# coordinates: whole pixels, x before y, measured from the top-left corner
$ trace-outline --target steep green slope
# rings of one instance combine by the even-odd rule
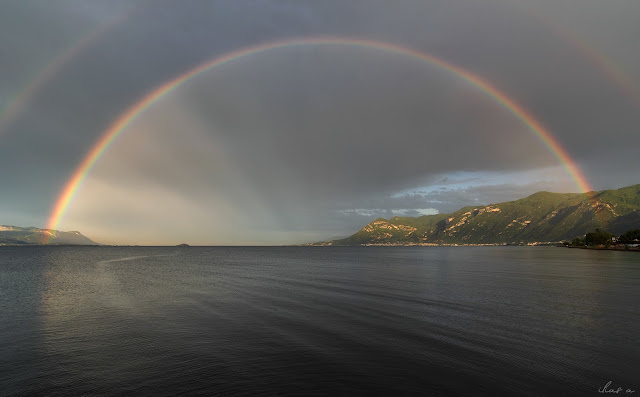
[[[33,227],[21,228],[23,227],[0,225],[0,245],[29,244],[43,244],[46,236],[46,244],[50,244],[54,245],[59,244],[82,245],[99,245],[87,237],[76,231],[66,232],[48,229],[41,229]]]
[[[329,242],[333,245],[390,244],[484,244],[522,242],[546,242],[566,240],[582,235],[598,227],[619,235],[628,229],[640,228],[640,184],[615,190],[608,190],[586,194],[539,192],[519,200],[476,207],[466,207],[453,213],[422,216],[417,218],[405,217],[394,217],[388,220],[381,218],[375,220],[350,237]]]

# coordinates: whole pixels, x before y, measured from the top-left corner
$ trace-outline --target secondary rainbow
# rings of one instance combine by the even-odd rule
[[[29,103],[38,93],[43,88],[57,75],[62,71],[64,66],[81,53],[85,51],[108,32],[132,16],[134,12],[141,8],[138,4],[127,8],[106,22],[101,24],[66,50],[58,55],[34,76],[28,82],[8,103],[4,109],[0,109],[0,136],[28,107]]]
[[[568,153],[546,128],[519,104],[514,100],[487,81],[469,71],[429,54],[389,43],[367,40],[336,37],[311,38],[293,39],[262,44],[234,51],[212,59],[161,85],[125,111],[105,132],[84,158],[65,185],[52,210],[47,225],[48,229],[57,229],[65,213],[82,183],[93,167],[113,142],[126,128],[134,120],[157,101],[185,82],[201,73],[241,58],[281,48],[289,47],[319,45],[332,45],[353,46],[377,49],[418,59],[447,71],[453,73],[479,89],[521,121],[538,137],[563,166],[581,192],[590,192],[592,188],[583,174]]]
[[[609,80],[636,106],[640,109],[640,90],[637,83],[629,74],[624,72],[621,68],[610,60],[598,50],[595,46],[591,45],[583,39],[558,23],[551,17],[541,13],[530,7],[517,2],[511,2],[510,5],[522,10],[529,16],[534,18],[552,31],[558,36],[575,49],[588,61],[590,65],[596,69]]]

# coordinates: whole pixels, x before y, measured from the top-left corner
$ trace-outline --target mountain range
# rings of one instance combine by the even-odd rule
[[[0,225],[0,245],[32,245],[37,244],[60,245],[97,245],[99,244],[83,235],[77,231],[64,232],[51,229],[43,229],[32,227],[26,227],[26,228],[14,226]]]
[[[513,201],[487,205],[466,207],[449,214],[426,215],[418,217],[401,217],[395,216],[389,219],[378,218],[347,238],[316,243],[311,245],[419,245],[442,244],[499,244],[549,242],[557,242],[582,237],[587,233],[599,228],[618,235],[628,230],[640,228],[640,184],[613,190],[607,190],[584,193],[554,193],[542,191],[525,198]]]
[[[349,237],[310,244],[308,245],[413,245],[468,244],[520,244],[556,242],[571,240],[599,228],[618,235],[633,229],[640,229],[640,184],[617,189],[582,193],[564,193],[538,192],[523,199],[495,204],[465,207],[453,213],[406,217],[395,216],[389,219],[377,218]],[[58,230],[0,225],[0,245],[100,245],[77,231],[62,232]]]

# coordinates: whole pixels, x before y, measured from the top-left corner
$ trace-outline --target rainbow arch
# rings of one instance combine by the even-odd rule
[[[281,48],[317,45],[331,45],[354,46],[381,50],[418,59],[454,74],[479,89],[522,122],[536,135],[563,166],[581,192],[593,191],[588,181],[574,161],[549,130],[521,105],[487,81],[469,71],[430,54],[388,43],[370,40],[335,37],[316,37],[291,39],[266,43],[230,52],[214,58],[159,86],[121,114],[106,130],[84,158],[65,185],[54,206],[47,223],[47,228],[56,230],[82,183],[94,166],[118,136],[123,133],[127,126],[153,104],[182,84],[201,73],[245,57]]]
[[[619,66],[606,57],[602,52],[592,45],[570,30],[557,23],[553,18],[537,11],[532,7],[516,2],[512,2],[508,4],[524,12],[527,15],[544,25],[577,51],[588,63],[605,77],[638,108],[640,108],[640,90],[635,80]]]
[[[30,101],[37,95],[40,90],[53,80],[72,59],[88,49],[97,41],[107,33],[128,19],[142,7],[137,5],[127,7],[125,10],[109,20],[99,25],[88,34],[55,57],[47,64],[15,94],[12,100],[2,109],[0,109],[0,135],[26,110]]]

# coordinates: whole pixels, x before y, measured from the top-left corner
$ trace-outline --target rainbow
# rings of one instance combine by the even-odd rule
[[[636,106],[640,109],[640,90],[633,78],[626,73],[618,66],[612,62],[596,48],[590,45],[578,36],[554,21],[551,17],[545,15],[533,9],[533,8],[517,2],[509,3],[516,8],[521,9],[528,15],[534,17],[536,21],[545,25],[558,36],[575,49],[597,70],[611,82]]]
[[[234,51],[215,58],[198,66],[158,87],[129,108],[106,130],[84,158],[64,187],[56,202],[48,220],[47,229],[57,229],[65,213],[83,182],[96,163],[119,135],[123,133],[127,126],[156,102],[187,81],[201,73],[242,58],[282,48],[317,45],[334,45],[363,47],[381,50],[400,55],[412,57],[454,74],[479,89],[522,122],[538,137],[563,166],[581,192],[589,192],[593,190],[585,177],[568,153],[547,129],[519,104],[514,100],[487,81],[469,71],[429,54],[392,44],[370,40],[333,37],[321,37],[319,38],[302,38],[266,43]]]
[[[592,66],[598,70],[612,82],[636,107],[640,108],[640,96],[638,87],[634,80],[619,67],[613,63],[600,53],[578,37],[565,29],[556,27],[561,36],[578,50],[586,58],[591,61]]]
[[[21,89],[18,92],[5,108],[0,110],[0,135],[2,135],[6,128],[12,124],[14,120],[26,110],[29,103],[37,94],[49,82],[61,71],[63,67],[79,54],[86,50],[95,42],[109,31],[129,18],[135,12],[140,8],[139,4],[127,8],[96,28],[54,58]]]

